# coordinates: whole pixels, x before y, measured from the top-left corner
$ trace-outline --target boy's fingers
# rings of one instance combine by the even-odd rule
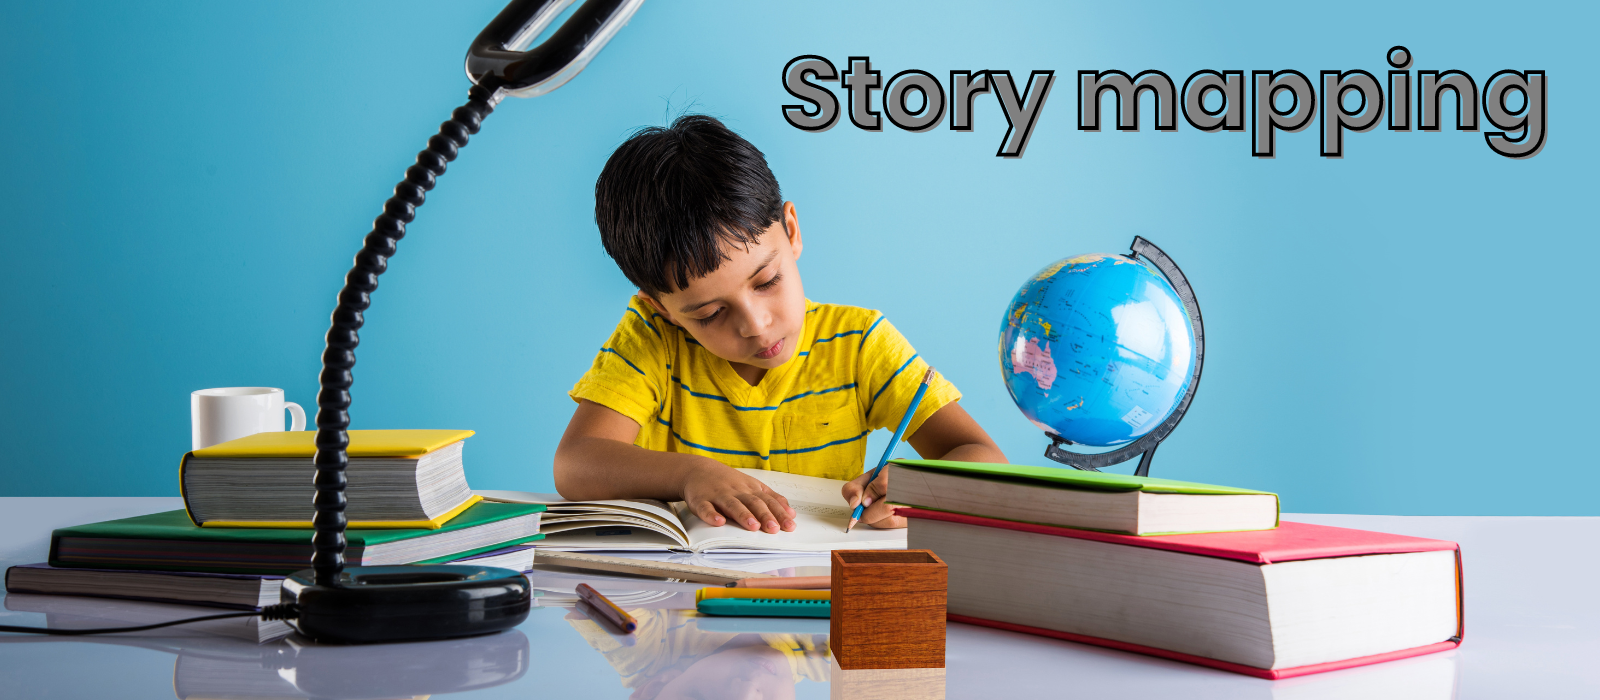
[[[887,482],[887,470],[880,477],[872,482],[868,486],[868,491],[877,498],[887,494],[888,487]]]
[[[760,530],[759,522],[746,506],[736,495],[729,495],[717,502],[717,509],[727,517],[729,521],[751,531]]]
[[[794,511],[783,496],[774,492],[768,491],[761,495],[765,499],[770,510],[777,517],[779,529],[786,531],[791,531],[797,526],[793,519]]]
[[[864,510],[861,520],[869,524],[876,524],[886,519],[895,517],[892,512],[892,508],[887,500],[879,499],[874,499],[873,504]]]
[[[742,494],[741,499],[759,523],[758,528],[770,534],[775,534],[780,528],[778,518],[773,514],[768,502],[761,493],[755,494]]]
[[[841,493],[848,505],[852,509],[858,504],[863,493],[865,474],[847,482],[842,487]]]
[[[897,529],[906,528],[908,524],[907,518],[899,516],[890,516],[879,521],[868,523],[871,527],[879,529]]]
[[[769,502],[776,502],[787,516],[791,518],[795,515],[795,511],[788,501],[786,497],[768,488],[763,492],[768,498]],[[774,513],[777,514],[778,510],[774,509]]]
[[[875,488],[868,488],[863,495],[863,502],[869,507],[875,505],[884,500],[885,491]]]
[[[887,492],[886,473],[870,483],[865,481],[870,472],[847,483],[842,487],[842,493],[847,503],[847,507],[853,510],[858,504],[863,504],[869,508],[883,500]]]
[[[725,523],[725,519],[718,512],[715,506],[708,501],[698,501],[691,506],[691,510],[703,521],[710,525],[720,527]]]

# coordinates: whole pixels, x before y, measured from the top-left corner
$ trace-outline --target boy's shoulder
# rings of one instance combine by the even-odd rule
[[[882,332],[893,327],[880,310],[840,304],[820,304],[808,301],[807,312],[807,324],[813,346],[847,339],[855,341],[847,344],[858,350],[875,353],[885,348],[881,338],[898,336],[896,331]],[[895,342],[891,340],[888,345],[894,346]]]
[[[631,295],[618,325],[618,330],[641,338],[652,337],[657,341],[667,340],[669,336],[679,329],[659,314],[647,303],[637,295]]]
[[[849,333],[853,331],[864,333],[883,318],[883,314],[878,310],[840,304],[819,303],[807,300],[807,325],[814,329],[814,339],[818,340],[839,333]]]

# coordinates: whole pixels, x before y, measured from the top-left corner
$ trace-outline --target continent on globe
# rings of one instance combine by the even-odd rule
[[[1029,373],[1042,391],[1048,391],[1053,385],[1057,375],[1057,370],[1051,355],[1048,341],[1042,342],[1037,338],[1025,338],[1019,334],[1013,347],[1012,356],[1013,371],[1017,373]]]

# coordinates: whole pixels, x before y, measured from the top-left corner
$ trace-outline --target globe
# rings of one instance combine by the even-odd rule
[[[1195,361],[1195,334],[1189,316],[1171,283],[1142,263],[1121,254],[1092,254],[1064,259],[1047,266],[1021,286],[1006,311],[1000,331],[999,352],[1002,373],[1013,400],[1026,417],[1041,429],[1084,446],[1115,446],[1132,442],[1161,424],[1177,408],[1188,389]]]

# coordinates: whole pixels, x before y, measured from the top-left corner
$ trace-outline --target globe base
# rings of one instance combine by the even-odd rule
[[[1108,466],[1130,459],[1136,454],[1141,457],[1134,475],[1142,477],[1148,476],[1151,462],[1160,441],[1153,443],[1141,453],[1128,454],[1123,457],[1121,449],[1113,453],[1099,454],[1083,454],[1071,452],[1061,446],[1075,444],[1068,440],[1053,433],[1046,433],[1053,443],[1045,449],[1045,456],[1053,461],[1081,470],[1100,472],[1100,467]]]

